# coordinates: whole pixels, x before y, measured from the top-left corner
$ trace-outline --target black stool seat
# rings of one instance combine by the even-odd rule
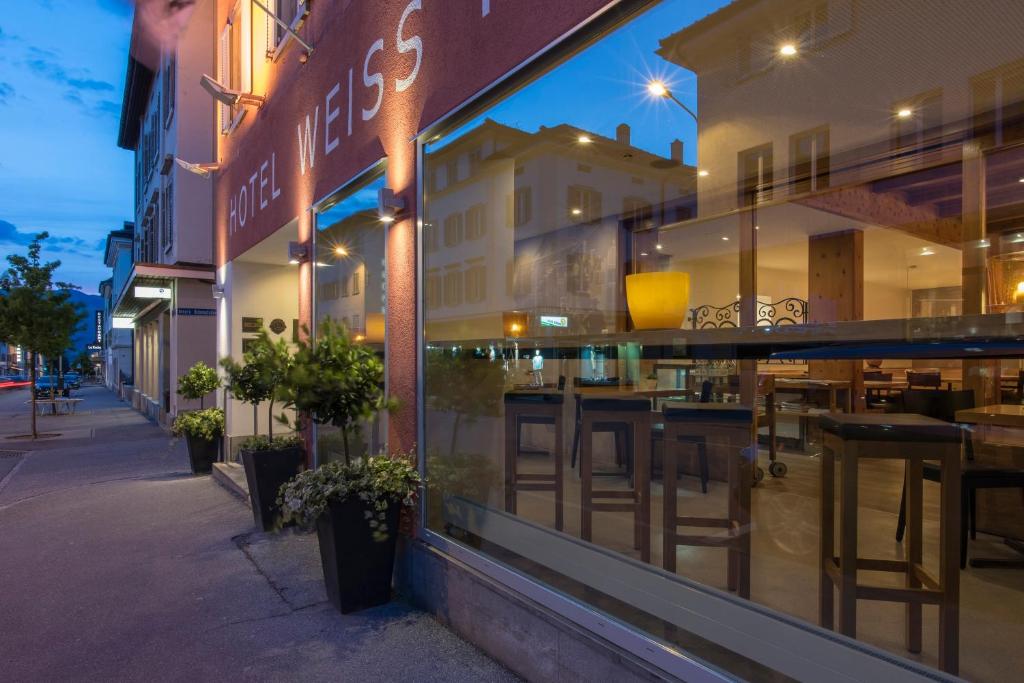
[[[844,413],[822,415],[819,419],[819,425],[824,432],[831,433],[846,441],[877,441],[892,442],[896,441],[940,443],[957,442],[961,441],[961,431],[959,426],[934,418],[913,414]]]
[[[581,402],[583,411],[651,411],[651,401],[647,398],[620,398],[596,397],[594,398],[583,398]]]
[[[751,422],[753,413],[751,409],[737,404],[715,403],[695,403],[685,406],[664,406],[663,415],[666,420],[675,422],[682,421],[705,421],[712,420],[716,422],[729,421],[740,421]]]
[[[564,397],[563,393],[546,392],[514,391],[504,393],[504,399],[505,403],[529,404],[564,404]]]

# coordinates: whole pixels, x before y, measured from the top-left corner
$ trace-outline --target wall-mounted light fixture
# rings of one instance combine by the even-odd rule
[[[194,163],[185,161],[175,156],[174,161],[183,169],[204,178],[210,178],[213,172],[219,170],[219,164],[215,163]]]
[[[134,286],[134,297],[142,299],[171,299],[172,297],[171,289],[162,287],[138,286]]]
[[[132,318],[124,317],[112,317],[112,329],[134,329],[135,326]]]
[[[238,104],[245,106],[253,106],[257,108],[261,107],[264,103],[264,97],[249,93],[245,93],[233,90],[222,84],[208,75],[202,74],[200,81],[201,86],[216,100],[226,105],[231,106]]]
[[[224,285],[218,284],[212,284],[212,297],[218,300],[223,299],[225,294],[225,290]]]
[[[400,197],[395,195],[394,191],[389,188],[382,188],[378,190],[378,215],[381,222],[387,223],[391,223],[395,221],[397,216],[405,207],[405,201]]]
[[[295,241],[290,241],[288,245],[288,264],[295,265],[308,261],[309,257],[307,248],[305,244]]]

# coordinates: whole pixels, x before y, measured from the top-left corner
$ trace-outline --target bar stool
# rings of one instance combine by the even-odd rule
[[[581,528],[581,538],[586,541],[592,541],[593,512],[632,512],[634,517],[634,548],[639,549],[642,561],[649,562],[651,548],[649,528],[650,524],[650,450],[651,404],[650,399],[618,398],[582,398],[580,424]],[[632,469],[632,481],[629,489],[593,489],[593,435],[598,425],[605,427],[617,426],[631,439]]]
[[[819,595],[819,614],[821,626],[834,629],[834,585],[839,593],[839,631],[855,638],[857,599],[906,602],[906,646],[909,652],[920,653],[922,634],[922,604],[936,604],[939,609],[939,667],[950,674],[958,674],[958,627],[959,571],[958,534],[960,521],[961,427],[920,414],[824,414],[819,421],[823,434],[820,519],[821,529]],[[858,461],[870,458],[904,460],[906,469],[907,531],[905,561],[860,558],[857,554]],[[938,461],[941,469],[939,574],[937,578],[923,567],[922,536],[922,476],[924,460]],[[898,572],[905,576],[905,588],[896,588],[859,584],[856,570]],[[834,497],[836,458],[840,461],[839,551],[835,556]]]
[[[563,397],[562,393],[521,391],[517,392],[508,392],[504,395],[505,413],[505,510],[515,514],[517,506],[517,495],[519,491],[554,491],[555,526],[560,532],[564,525],[563,444]],[[553,425],[555,429],[554,468],[553,473],[518,473],[517,461],[521,451],[521,427],[525,424]]]
[[[689,405],[663,407],[665,430],[663,469],[663,566],[667,571],[676,572],[676,550],[679,545],[721,547],[727,548],[727,587],[741,597],[750,598],[750,527],[752,475],[753,412],[750,408],[734,404],[708,403],[694,403]],[[682,443],[695,446],[699,456],[702,451],[709,457],[722,457],[725,461],[728,507],[727,517],[679,516],[677,494],[678,468],[678,452]],[[688,527],[727,529],[728,536],[710,536],[679,533],[679,526]]]

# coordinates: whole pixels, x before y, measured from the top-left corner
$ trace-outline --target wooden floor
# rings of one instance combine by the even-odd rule
[[[814,623],[817,618],[817,578],[819,458],[785,450],[779,457],[790,469],[784,478],[767,478],[752,493],[751,600]],[[1017,681],[1024,657],[1024,569],[967,569],[961,573],[961,676],[972,681]],[[859,545],[862,556],[886,559],[903,559],[903,546],[894,540],[903,474],[902,462],[864,461],[860,471]],[[936,608],[924,608],[924,649],[921,655],[911,655],[903,648],[904,614],[903,605],[861,601],[858,606],[858,638],[890,651],[935,666],[937,650]],[[677,552],[677,574],[720,588],[725,588],[725,550],[680,547]],[[708,494],[701,494],[696,477],[682,477],[679,490],[679,515],[720,515],[725,509],[725,483],[711,481]],[[640,554],[632,548],[632,516],[625,513],[595,513],[593,542],[638,559]],[[926,481],[924,503],[925,563],[937,570],[938,485]],[[520,492],[517,513],[530,521],[553,527],[552,493]],[[566,452],[565,533],[579,536],[579,478],[570,468]],[[661,478],[652,483],[652,563],[661,566]],[[998,538],[980,536],[970,546],[971,556],[1014,557]],[[521,472],[552,470],[550,456],[523,455],[518,463]],[[612,469],[610,442],[595,441],[595,452],[605,460],[594,469]],[[894,586],[902,579],[897,575],[864,572],[863,580]],[[600,482],[602,487],[626,486],[625,478],[610,477]],[[767,453],[761,452],[761,465],[767,468]]]

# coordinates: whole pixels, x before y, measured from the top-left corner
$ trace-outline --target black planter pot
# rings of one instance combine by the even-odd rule
[[[280,514],[276,501],[280,487],[301,471],[305,462],[305,453],[301,446],[283,449],[256,451],[241,450],[240,454],[243,462],[254,518],[256,525],[266,531],[273,529]]]
[[[191,470],[193,474],[209,474],[212,470],[213,463],[217,460],[218,454],[218,439],[209,440],[190,435],[185,436]]]
[[[342,613],[348,613],[387,603],[391,598],[391,588],[396,549],[400,504],[392,504],[386,514],[387,534],[382,540],[376,540],[366,518],[367,504],[357,499],[331,503],[327,512],[317,520],[317,529],[326,591],[332,604]]]

